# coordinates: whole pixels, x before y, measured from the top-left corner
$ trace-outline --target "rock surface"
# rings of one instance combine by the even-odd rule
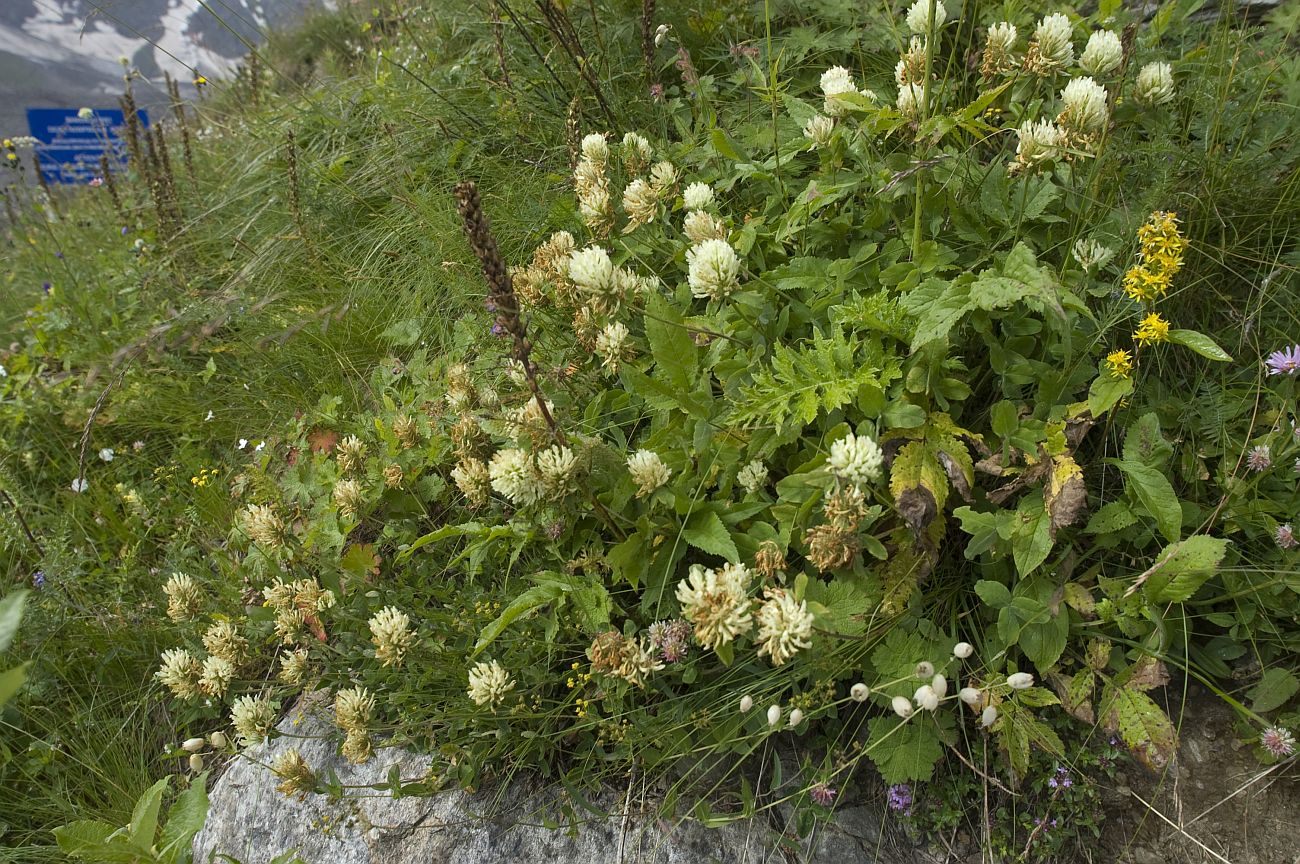
[[[599,807],[615,815],[605,820],[594,817],[573,836],[543,827],[542,819],[559,794],[522,779],[507,787],[472,795],[455,788],[430,797],[393,798],[377,791],[337,803],[316,795],[303,802],[287,799],[275,790],[278,781],[266,766],[280,753],[295,746],[316,771],[334,770],[343,784],[382,784],[395,764],[404,778],[420,777],[430,763],[427,758],[399,749],[381,750],[367,765],[352,766],[336,754],[332,739],[321,737],[333,728],[321,709],[300,705],[278,726],[285,736],[248,750],[246,756],[233,762],[210,792],[211,808],[206,826],[195,839],[195,864],[225,860],[217,854],[229,855],[243,864],[263,864],[293,849],[306,864],[585,864],[750,864],[800,861],[845,864],[916,861],[911,850],[890,850],[877,811],[852,807],[841,810],[835,823],[781,850],[775,825],[757,819],[710,829],[695,821],[669,822],[641,809],[635,800],[630,810],[617,792],[594,800]]]

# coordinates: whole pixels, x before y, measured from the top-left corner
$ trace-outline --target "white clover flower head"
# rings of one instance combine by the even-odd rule
[[[836,66],[829,69],[821,75],[820,83],[824,98],[823,110],[825,114],[834,117],[842,116],[848,109],[848,104],[839,98],[845,95],[858,92],[852,75],[847,68]]]
[[[627,327],[621,322],[615,321],[605,326],[596,338],[595,349],[596,353],[601,356],[603,369],[610,374],[615,374],[627,350],[627,343],[630,333]]]
[[[1074,51],[1072,41],[1072,26],[1067,16],[1060,13],[1055,13],[1040,20],[1035,30],[1031,49],[1036,55],[1036,70],[1045,73],[1055,72],[1071,64],[1074,58]]]
[[[738,287],[741,263],[736,251],[723,239],[707,239],[688,250],[686,256],[689,269],[688,280],[693,297],[719,300],[726,298]]]
[[[995,705],[987,705],[981,713],[981,726],[988,729],[996,720],[998,716],[998,711]]]
[[[1021,690],[1031,688],[1034,684],[1034,676],[1026,672],[1017,672],[1007,677],[1007,683],[1012,689]]]
[[[365,502],[365,489],[357,479],[345,479],[337,482],[332,491],[332,497],[341,515],[352,520],[357,517]]]
[[[747,595],[751,575],[744,566],[729,563],[720,570],[709,569],[697,564],[691,567],[687,578],[680,582],[676,590],[676,597],[683,610],[683,616],[694,626],[694,638],[698,644],[716,651],[717,647],[728,643],[752,628],[751,602]]]
[[[780,706],[775,704],[770,706],[767,712],[767,719],[769,726],[775,727],[779,724],[782,712]]]
[[[940,700],[946,696],[948,688],[948,682],[945,676],[937,672],[933,677],[930,685],[932,689],[937,695]]]
[[[168,601],[167,616],[173,621],[179,622],[189,620],[199,611],[203,598],[203,592],[193,578],[185,574],[177,572],[171,575],[163,587],[163,591]]]
[[[495,659],[489,662],[479,662],[469,671],[467,695],[478,705],[495,708],[515,686],[515,682],[507,672]]]
[[[876,481],[882,476],[884,456],[882,450],[874,440],[865,435],[850,434],[832,444],[828,464],[830,472],[839,479],[860,486]]]
[[[1003,21],[992,25],[988,30],[986,39],[985,56],[986,60],[991,59],[994,65],[1001,67],[995,71],[1004,71],[1012,59],[1018,35],[1017,27],[1012,23]]]
[[[339,690],[336,694],[334,704],[335,722],[340,729],[350,733],[365,732],[369,728],[375,704],[375,697],[363,686]]]
[[[1011,173],[1034,169],[1057,158],[1061,150],[1065,145],[1065,137],[1057,126],[1049,120],[1034,121],[1026,119],[1016,131],[1019,139],[1015,161],[1009,165]]]
[[[748,494],[754,494],[764,487],[768,479],[768,470],[761,460],[753,460],[744,466],[737,474],[737,481]]]
[[[934,690],[930,684],[920,686],[915,692],[914,699],[917,707],[922,710],[933,711],[937,709],[940,701],[940,697]]]
[[[897,716],[905,720],[911,717],[914,712],[912,702],[902,695],[891,698],[891,707]]]
[[[406,653],[414,644],[416,638],[408,616],[394,606],[383,607],[369,619],[368,626],[372,634],[372,642],[376,648],[376,659],[380,660],[383,666],[400,667]]]
[[[727,231],[723,222],[705,210],[688,211],[683,224],[683,231],[693,244],[700,244],[706,241],[714,239],[726,241]]]
[[[645,179],[637,178],[630,182],[623,192],[622,207],[629,217],[629,222],[623,233],[627,233],[642,225],[652,223],[658,214],[659,199],[657,193]]]
[[[205,695],[215,698],[220,698],[224,696],[236,672],[235,666],[225,658],[217,656],[208,656],[203,662],[199,683],[199,688]]]
[[[683,194],[684,206],[689,210],[703,210],[712,206],[714,202],[714,192],[711,185],[700,182],[695,182],[687,186]]]
[[[931,3],[933,3],[933,29],[936,31],[941,28],[947,19],[947,11],[941,0],[915,0],[906,15],[906,22],[912,33],[920,35],[927,35],[931,28]]]
[[[765,591],[765,601],[758,610],[756,617],[759,627],[756,639],[759,645],[757,654],[769,656],[774,666],[781,666],[800,651],[811,646],[812,627],[814,620],[804,601],[796,601],[792,593],[779,588],[770,588]]]
[[[955,644],[952,650],[953,656],[959,659],[967,659],[973,655],[974,651],[974,646],[967,642],[962,641]]]
[[[920,107],[924,101],[924,91],[922,85],[915,83],[909,83],[900,87],[896,103],[898,112],[908,118],[915,119],[920,116]]]
[[[457,487],[473,506],[480,506],[486,503],[490,496],[491,486],[491,476],[488,467],[482,460],[475,458],[470,458],[461,462],[452,470],[451,475]]]
[[[544,495],[545,489],[534,460],[525,452],[516,448],[505,448],[494,453],[488,466],[490,482],[493,489],[517,506],[529,506],[541,500]]]
[[[1115,250],[1106,246],[1096,239],[1086,238],[1080,238],[1072,245],[1072,256],[1087,271],[1099,270],[1107,265],[1115,256]]]
[[[554,445],[537,455],[536,462],[543,483],[551,497],[558,500],[576,489],[577,459],[572,450],[566,446]]]
[[[186,649],[166,649],[162,654],[160,667],[154,676],[178,698],[189,701],[200,694],[199,683],[202,672],[202,666],[199,660]]]
[[[807,121],[803,128],[803,134],[811,143],[813,148],[822,148],[829,144],[835,129],[835,122],[831,117],[821,114],[816,114]]]
[[[579,214],[585,224],[593,231],[602,232],[608,227],[608,222],[611,217],[611,201],[607,184],[601,184],[579,192]]]
[[[248,746],[261,742],[268,736],[275,719],[275,708],[267,698],[247,695],[237,698],[233,704],[230,716],[241,745]]]
[[[641,173],[649,163],[652,157],[651,146],[646,138],[635,132],[627,132],[622,140],[623,159],[629,173],[634,175]]]
[[[602,166],[608,161],[609,149],[606,135],[602,133],[592,133],[583,137],[580,147],[583,158],[599,166]]]
[[[746,695],[741,698],[739,705],[739,709],[741,713],[746,713],[752,709],[754,703],[752,698],[750,695]]]
[[[966,687],[959,690],[958,695],[959,700],[965,704],[974,706],[980,704],[984,698],[982,693],[979,689],[972,687]]]
[[[568,264],[569,279],[580,288],[588,292],[599,295],[607,293],[613,288],[615,279],[615,268],[606,250],[598,246],[589,246],[580,250],[576,250],[570,254]]]
[[[802,710],[797,707],[790,712],[788,723],[789,728],[793,729],[799,726],[803,722],[804,714]]]
[[[632,481],[638,485],[637,498],[645,497],[667,483],[672,473],[656,452],[646,449],[639,449],[627,461],[627,465]]]
[[[670,161],[659,161],[652,166],[650,172],[650,185],[657,194],[662,196],[668,193],[677,183],[678,175],[675,167]]]
[[[105,447],[101,449],[98,453],[100,459],[105,462],[112,462],[115,456],[114,449]]]
[[[1123,49],[1119,36],[1111,30],[1099,30],[1092,33],[1078,62],[1080,67],[1089,74],[1095,76],[1103,76],[1117,69],[1123,60]]]
[[[1175,87],[1170,64],[1165,62],[1153,62],[1145,65],[1139,72],[1135,83],[1134,94],[1136,100],[1141,104],[1154,107],[1168,103],[1174,98]]]
[[[1090,77],[1073,78],[1061,92],[1062,109],[1057,118],[1057,123],[1066,133],[1086,137],[1095,136],[1103,131],[1108,120],[1107,91]]]
[[[865,683],[860,682],[853,684],[850,690],[850,696],[854,702],[865,702],[870,696],[870,689]]]

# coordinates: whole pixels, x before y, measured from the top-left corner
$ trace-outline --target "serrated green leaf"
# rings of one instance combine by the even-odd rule
[[[929,780],[935,766],[943,757],[943,747],[938,728],[925,717],[906,721],[891,715],[875,717],[869,721],[870,733],[866,751],[887,784]]]
[[[1103,699],[1103,722],[1108,731],[1117,732],[1136,757],[1153,770],[1162,770],[1173,756],[1177,746],[1177,732],[1165,712],[1145,693],[1125,687],[1109,689]]]
[[[647,298],[644,320],[646,334],[656,366],[656,375],[662,378],[664,382],[685,392],[692,390],[698,373],[697,349],[678,311],[657,292],[650,292]]]
[[[1216,573],[1227,549],[1228,540],[1204,535],[1195,535],[1182,541],[1167,546],[1157,557],[1144,587],[1147,597],[1157,603],[1186,601],[1209,579]]]
[[[160,857],[163,861],[181,861],[189,853],[193,837],[202,829],[208,815],[209,803],[206,791],[208,772],[204,771],[192,778],[188,789],[181,793],[174,804],[169,808],[166,822],[162,829],[160,841],[161,852]]]
[[[1136,523],[1138,519],[1133,514],[1127,502],[1118,499],[1102,506],[1092,517],[1085,528],[1085,533],[1094,534],[1109,534],[1119,531]]]
[[[974,308],[970,296],[970,284],[973,277],[961,277],[951,282],[936,278],[927,279],[903,296],[903,307],[918,318],[910,348],[915,351],[925,344],[945,337],[967,312]]]
[[[130,845],[114,826],[100,821],[90,820],[80,820],[55,828],[53,832],[59,849],[69,856],[107,864],[139,864],[141,858],[139,850]]]
[[[1166,476],[1156,469],[1142,463],[1125,460],[1120,461],[1119,468],[1125,475],[1128,485],[1146,510],[1156,521],[1158,529],[1167,540],[1176,541],[1181,534],[1182,510],[1172,486]]]
[[[1259,714],[1275,710],[1284,704],[1300,690],[1300,681],[1289,671],[1278,666],[1265,671],[1258,683],[1247,692],[1247,697],[1252,700],[1251,709]]]
[[[731,563],[739,563],[740,556],[727,528],[716,512],[710,511],[695,512],[688,520],[682,532],[683,538],[690,544],[706,552],[723,557]]]

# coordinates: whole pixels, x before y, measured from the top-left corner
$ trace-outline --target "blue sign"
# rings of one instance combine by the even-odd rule
[[[127,163],[127,147],[125,142],[124,113],[118,109],[96,109],[85,116],[77,109],[48,109],[28,108],[27,115],[31,135],[39,141],[36,151],[41,167],[49,181],[68,184],[83,184],[100,175],[100,156],[107,155],[112,170],[123,171]],[[148,126],[147,113],[139,110],[138,115],[142,129]]]

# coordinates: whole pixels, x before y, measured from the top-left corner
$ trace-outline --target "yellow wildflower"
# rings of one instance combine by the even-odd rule
[[[1133,370],[1133,357],[1126,349],[1116,349],[1107,355],[1105,363],[1110,374],[1116,378],[1128,378]]]
[[[1146,345],[1151,343],[1168,341],[1169,333],[1169,322],[1165,320],[1157,313],[1151,313],[1142,320],[1133,337],[1135,341],[1141,345]]]
[[[1127,271],[1124,278],[1123,287],[1127,295],[1132,299],[1138,302],[1149,303],[1165,295],[1168,290],[1172,273],[1151,270],[1137,264]]]

